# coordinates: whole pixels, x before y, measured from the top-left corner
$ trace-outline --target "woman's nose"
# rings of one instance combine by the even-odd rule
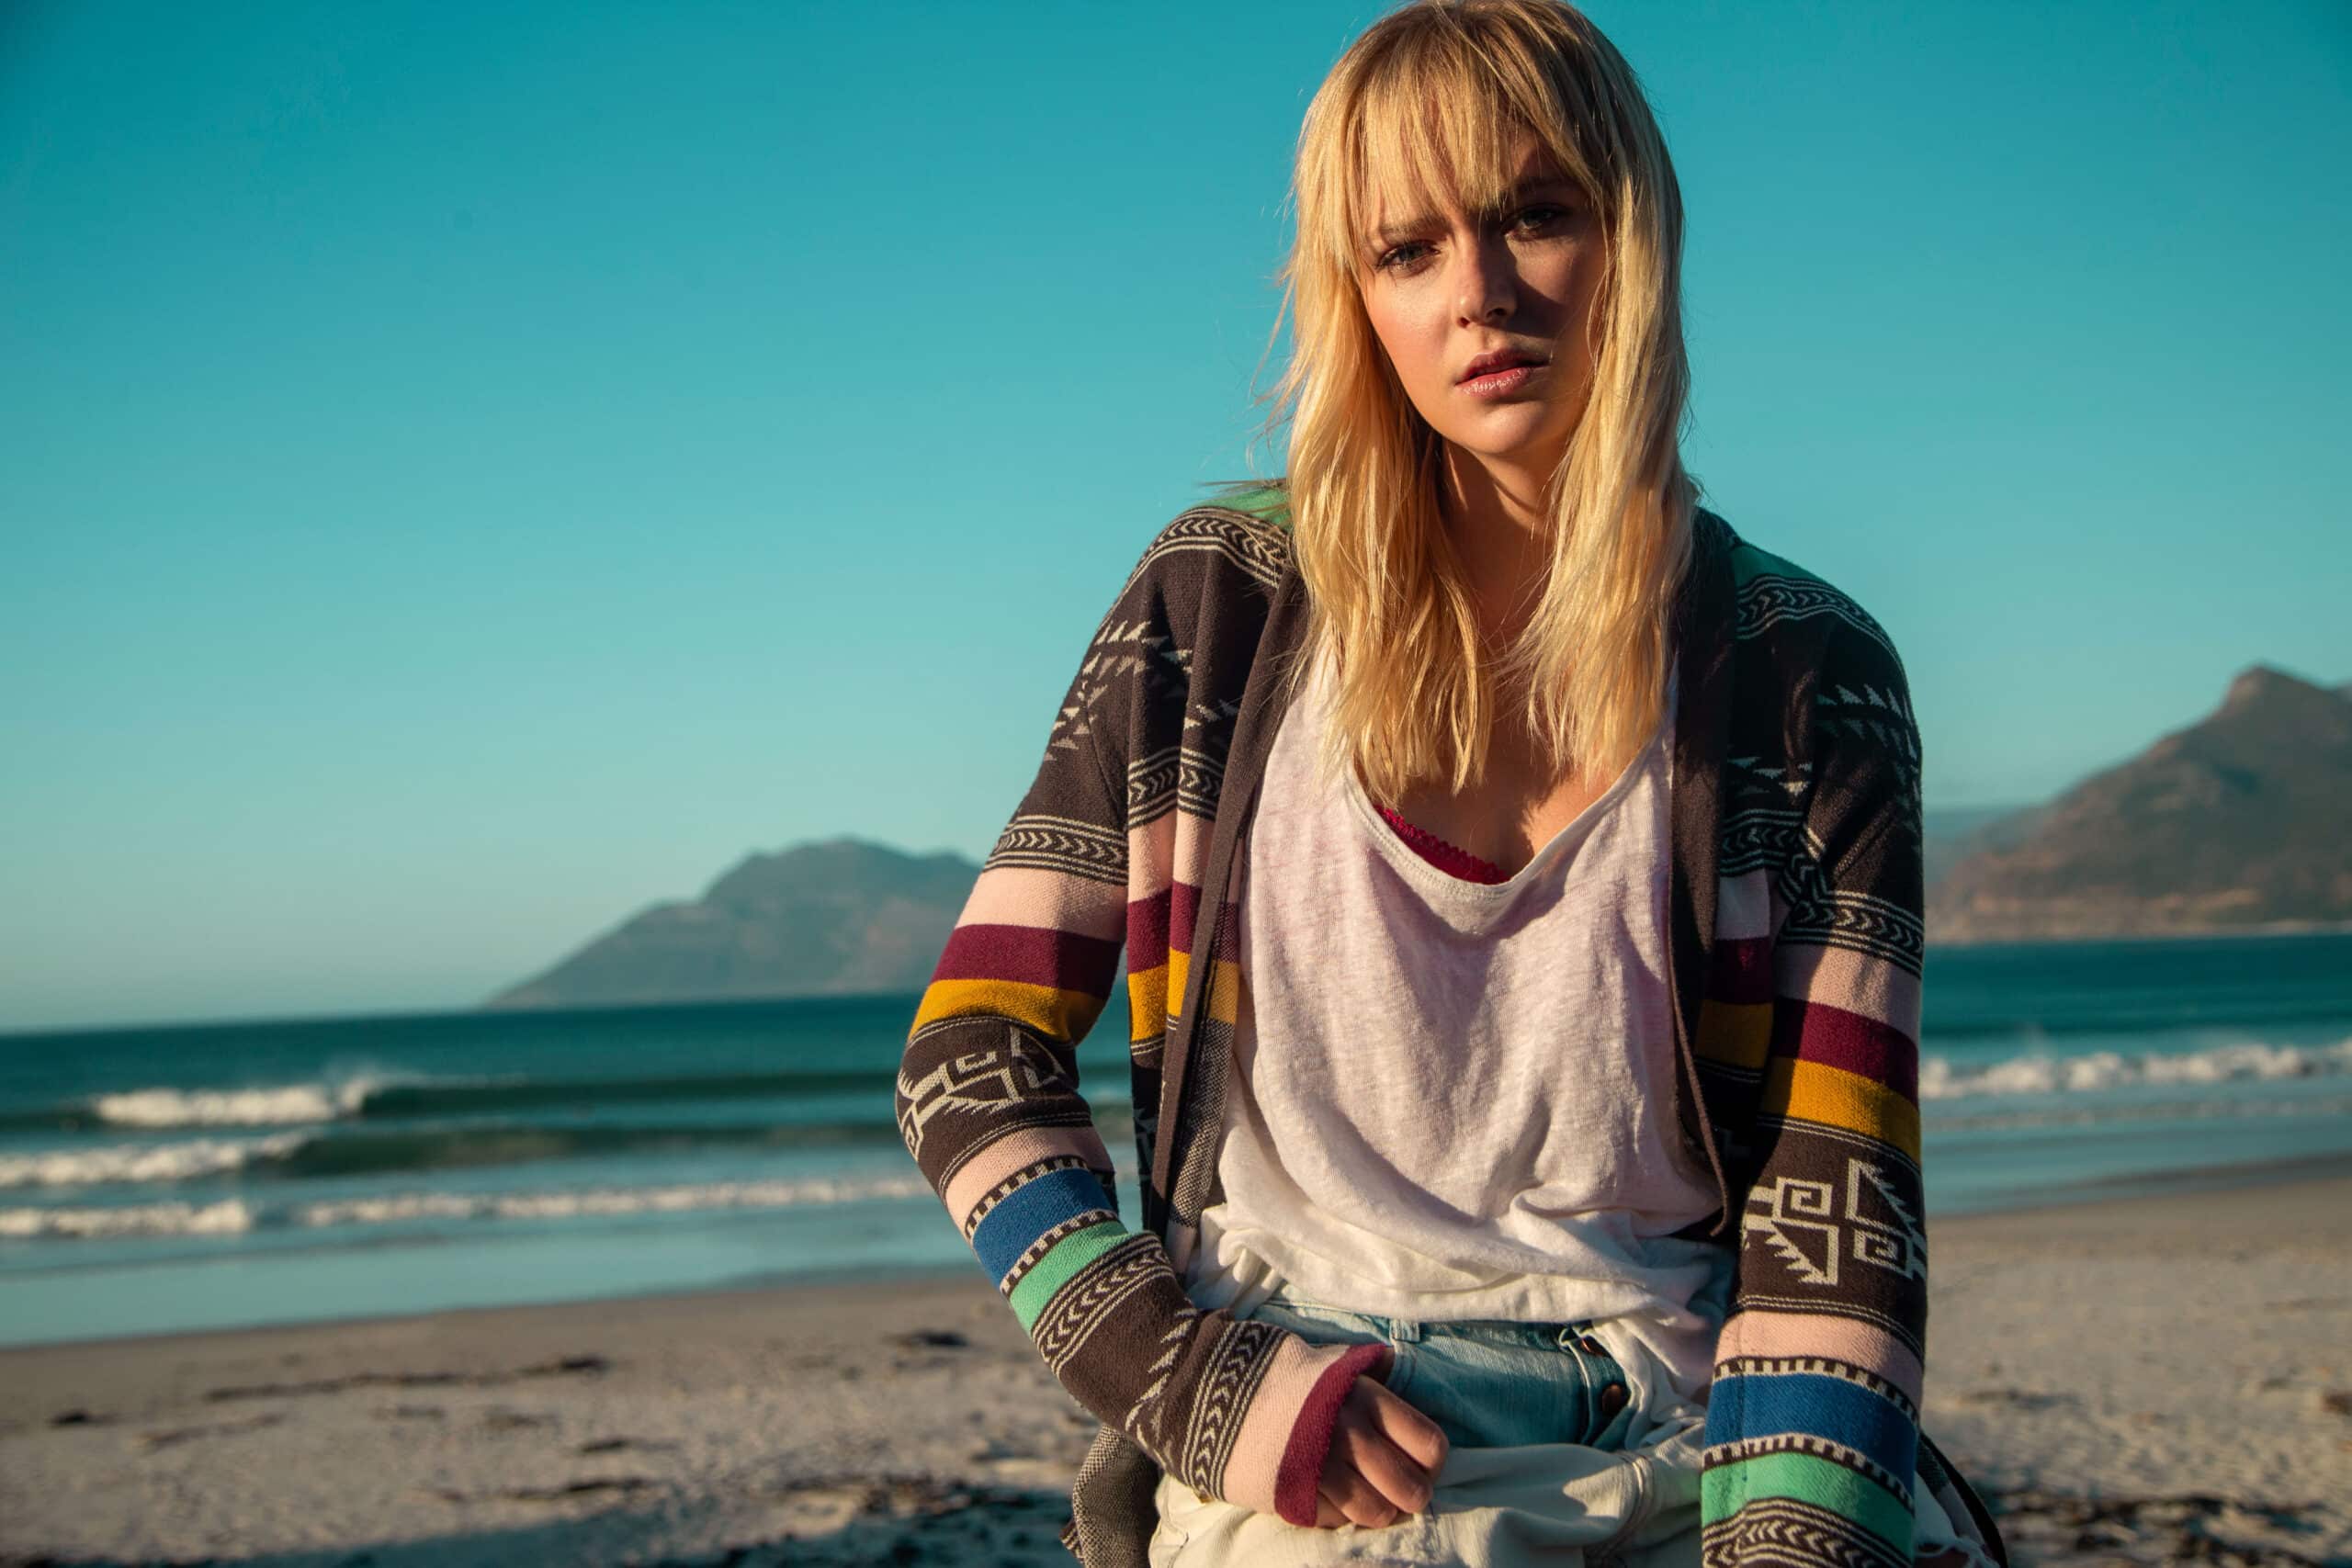
[[[1507,318],[1515,304],[1515,281],[1513,262],[1508,246],[1495,240],[1483,240],[1476,244],[1458,249],[1457,313],[1464,322],[1481,322]]]

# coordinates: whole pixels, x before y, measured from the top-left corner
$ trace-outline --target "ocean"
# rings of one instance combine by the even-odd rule
[[[891,1112],[894,1070],[914,996],[549,1012],[477,1012],[0,1035],[0,1346],[978,1265],[900,1147]],[[1930,1216],[2231,1180],[2248,1165],[2352,1155],[2352,933],[1934,950],[1928,958],[1920,1086]],[[1080,1050],[1081,1077],[1121,1170],[1122,1212],[1135,1213],[1123,1007],[1113,1007]]]

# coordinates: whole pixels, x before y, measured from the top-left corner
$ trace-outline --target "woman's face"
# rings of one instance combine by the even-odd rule
[[[1498,469],[1537,481],[1549,478],[1581,417],[1592,382],[1594,305],[1606,263],[1604,234],[1589,201],[1531,134],[1522,132],[1514,152],[1519,176],[1514,195],[1500,212],[1468,214],[1447,203],[1426,214],[1375,213],[1375,230],[1364,242],[1373,267],[1359,287],[1370,322],[1413,406],[1443,439]],[[1533,366],[1493,378],[1470,376],[1476,361],[1498,352]]]

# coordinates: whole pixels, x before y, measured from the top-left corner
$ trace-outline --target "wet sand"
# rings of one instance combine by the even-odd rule
[[[942,1277],[677,1295],[0,1350],[0,1562],[152,1563],[227,1560],[283,1565],[1069,1563],[1055,1538],[1092,1423],[1051,1382],[1009,1311],[974,1271]],[[2271,1171],[2228,1189],[1936,1221],[1926,1425],[2000,1513],[2018,1563],[2205,1562],[2292,1565],[2352,1562],[2352,1174]]]

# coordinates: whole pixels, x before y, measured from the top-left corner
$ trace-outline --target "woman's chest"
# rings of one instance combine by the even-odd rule
[[[1444,869],[1383,817],[1352,779],[1317,768],[1317,711],[1311,703],[1294,715],[1271,756],[1240,871],[1237,953],[1242,992],[1259,1024],[1299,1045],[1298,1069],[1311,1077],[1358,1071],[1442,1077],[1455,1093],[1524,1092],[1528,1074],[1552,1076],[1580,1059],[1596,1073],[1644,1070],[1630,1058],[1672,1046],[1668,909],[1671,863],[1669,810],[1662,749],[1652,748],[1512,875],[1499,883],[1470,880]]]

